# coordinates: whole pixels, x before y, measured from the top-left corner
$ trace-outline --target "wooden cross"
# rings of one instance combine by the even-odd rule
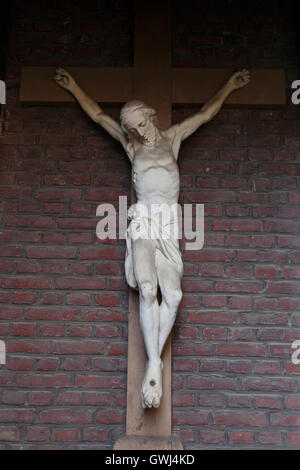
[[[101,103],[123,103],[132,99],[141,99],[157,110],[160,128],[168,128],[171,124],[172,103],[201,104],[208,100],[224,83],[234,70],[226,69],[171,68],[171,42],[170,1],[154,0],[143,2],[136,0],[134,68],[69,67],[68,69],[90,96]],[[171,338],[166,344],[163,355],[163,397],[159,409],[142,410],[140,392],[146,358],[143,340],[139,325],[139,312],[138,295],[131,290],[129,303],[128,360],[127,407],[126,437],[120,439],[115,445],[115,449],[161,449],[182,448],[181,443],[171,438]],[[250,84],[230,95],[226,103],[230,105],[265,106],[280,106],[286,104],[284,71],[280,69],[251,69],[252,80]],[[20,101],[24,103],[68,103],[74,101],[73,96],[57,86],[53,80],[54,67],[24,67],[21,76]]]

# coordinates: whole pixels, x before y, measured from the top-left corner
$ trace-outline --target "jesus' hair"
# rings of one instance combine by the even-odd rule
[[[156,114],[155,110],[147,105],[142,101],[138,100],[133,100],[126,103],[121,110],[120,115],[121,122],[122,128],[126,128],[126,125],[128,121],[128,117],[133,113],[138,110],[143,112],[145,116],[149,117],[154,123],[156,120]]]

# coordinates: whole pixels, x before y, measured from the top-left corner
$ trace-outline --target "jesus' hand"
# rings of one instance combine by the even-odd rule
[[[75,82],[74,78],[64,69],[60,67],[58,68],[57,68],[55,73],[54,80],[61,86],[67,90],[72,91],[73,87],[74,89]]]
[[[228,82],[228,83],[232,88],[233,90],[238,89],[244,86],[248,83],[250,82],[250,72],[246,69],[242,69],[244,70],[239,71],[232,75]]]

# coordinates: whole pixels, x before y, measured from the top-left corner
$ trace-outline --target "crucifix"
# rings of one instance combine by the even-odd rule
[[[171,69],[171,46],[170,7],[169,2],[156,0],[146,4],[136,3],[134,68],[67,68],[71,75],[65,75],[68,79],[73,76],[93,99],[102,103],[122,102],[131,102],[135,112],[141,112],[140,117],[147,113],[149,117],[154,108],[157,112],[159,129],[170,129],[171,119],[172,103],[202,104],[221,87],[230,75],[230,71],[225,69]],[[151,387],[156,387],[159,380],[154,371],[149,378],[150,392],[145,391],[141,402],[141,388],[145,379],[145,368],[146,356],[143,337],[139,324],[139,313],[141,305],[138,295],[131,289],[129,310],[127,404],[126,435],[116,443],[115,449],[181,449],[181,443],[171,435],[171,340],[169,335],[162,353],[163,369],[163,394],[152,394]],[[234,94],[227,93],[227,103],[232,105],[269,106],[277,106],[285,104],[285,83],[283,71],[278,69],[260,69],[251,71],[252,82]],[[20,101],[27,103],[70,103],[74,98],[53,82],[54,67],[26,67],[22,70],[20,94]],[[136,141],[142,140],[151,147],[151,140],[156,139],[155,126],[151,126],[150,120],[139,123],[133,119],[128,107],[123,107],[123,131],[137,133]],[[129,139],[128,143],[122,144],[129,158],[133,161],[134,155]],[[111,133],[120,131],[111,128],[111,122],[101,122],[102,117],[98,115],[102,125]],[[235,79],[248,82],[248,74],[245,72]],[[58,72],[58,82],[63,79],[65,71]],[[144,281],[145,292],[152,287]],[[173,139],[170,133],[164,135],[166,139]],[[188,128],[183,130],[188,136],[191,132]],[[141,99],[151,107],[145,107]],[[144,130],[138,130],[139,124]]]

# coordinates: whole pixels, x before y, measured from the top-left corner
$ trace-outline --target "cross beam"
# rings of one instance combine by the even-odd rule
[[[136,1],[135,41],[134,68],[69,67],[68,69],[82,87],[99,103],[122,103],[135,98],[141,99],[156,109],[159,120],[159,127],[166,128],[171,124],[172,103],[201,104],[208,100],[223,84],[233,71],[229,69],[188,69],[171,67],[171,43],[170,2],[166,0],[154,0],[147,2]],[[139,306],[137,294],[131,291],[129,302],[130,315],[129,319],[128,344],[127,417],[126,431],[127,437],[116,442],[115,449],[136,449],[140,448],[159,449],[181,448],[181,444],[171,439],[171,339],[168,340],[163,353],[163,397],[159,409],[142,410],[140,392],[146,357],[142,336],[139,326]],[[251,69],[252,83],[230,95],[227,101],[227,105],[256,107],[281,106],[286,103],[284,71],[280,69]],[[21,74],[20,101],[24,103],[70,103],[75,100],[71,95],[56,85],[53,79],[55,67],[24,67]],[[156,436],[165,436],[165,441],[156,441]],[[142,436],[149,436],[146,440]]]
[[[73,75],[83,89],[99,103],[123,103],[132,99],[145,96],[145,91],[143,85],[139,91],[136,66],[132,67],[67,67],[68,71]],[[176,104],[202,104],[210,98],[224,83],[234,71],[233,69],[215,68],[173,68],[169,71],[171,91],[170,102]],[[251,82],[247,85],[229,96],[225,105],[235,106],[260,107],[278,107],[286,104],[285,80],[284,69],[251,69]],[[48,104],[70,103],[75,102],[74,97],[58,86],[53,80],[55,67],[46,67],[28,66],[22,68],[19,100],[24,103],[31,104],[39,103]],[[151,103],[148,103],[153,106],[154,96],[150,96]],[[151,80],[149,74],[147,79]],[[146,79],[144,83],[146,89]]]

